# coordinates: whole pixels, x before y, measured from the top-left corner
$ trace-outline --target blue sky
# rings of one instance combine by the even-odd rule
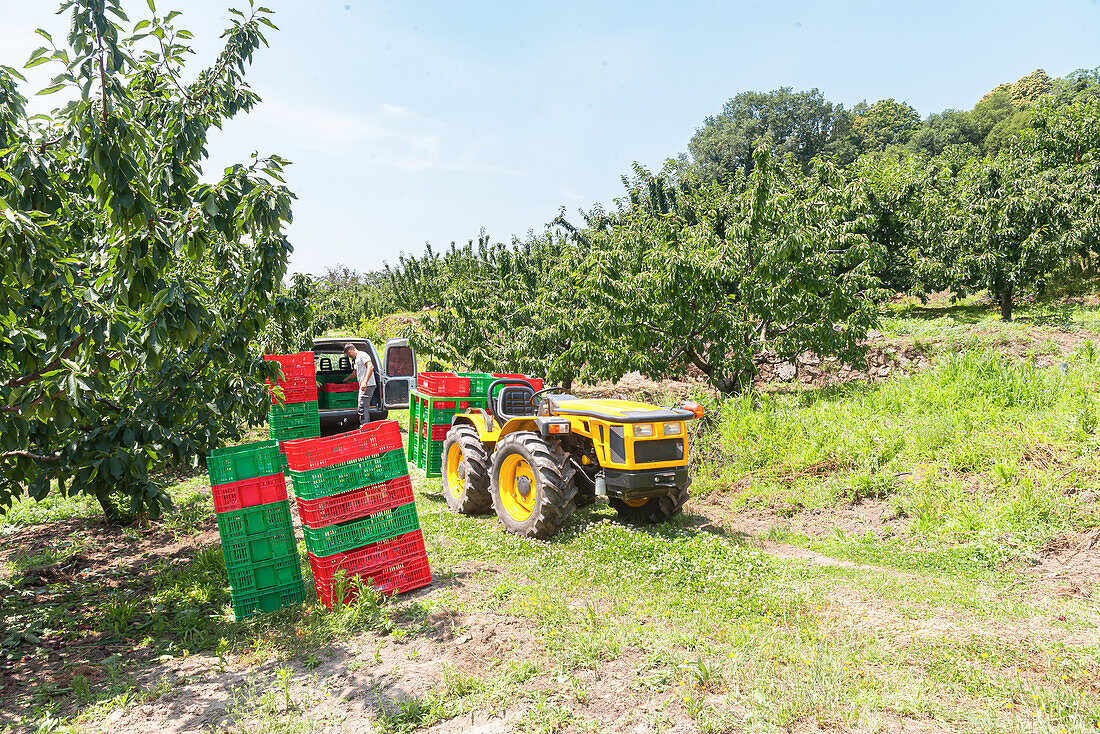
[[[889,97],[907,100],[924,116],[948,108],[970,108],[989,88],[1041,68],[1058,77],[1076,68],[1100,66],[1100,5],[1094,0],[1035,2],[464,2],[266,0],[281,30],[269,34],[271,48],[260,51],[248,76],[265,105],[213,135],[211,165],[219,168],[259,150],[289,157],[288,183],[296,193],[292,270],[319,273],[336,263],[367,271],[424,248],[476,238],[482,228],[499,241],[540,228],[563,207],[570,213],[616,197],[633,160],[654,168],[681,152],[702,120],[739,91],[818,87],[829,99],[847,105]],[[64,32],[65,20],[54,16],[54,0],[0,0],[0,62],[19,67],[36,44],[35,26]],[[218,52],[218,34],[227,24],[227,0],[158,0],[158,10],[181,9],[185,26],[196,34],[196,65],[207,65]],[[134,21],[148,10],[143,0],[125,2]]]

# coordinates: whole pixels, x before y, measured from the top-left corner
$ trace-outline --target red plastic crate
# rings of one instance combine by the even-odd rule
[[[269,394],[273,405],[283,402],[287,404],[318,401],[318,394],[317,387],[313,378],[306,381],[286,382],[281,382],[277,385],[282,388],[283,394],[282,401],[277,397],[269,382]]]
[[[286,442],[283,446],[290,469],[297,471],[308,471],[371,456],[392,450],[403,448],[399,425],[395,420],[369,422],[358,430],[325,438],[302,439]]]
[[[322,385],[322,390],[327,393],[338,393],[358,391],[359,387],[358,382],[352,382],[350,383],[326,383]]]
[[[310,351],[291,355],[264,355],[264,359],[279,363],[282,367],[285,380],[290,381],[297,379],[315,379],[314,353]]]
[[[281,387],[283,392],[282,402],[289,403],[309,402],[318,400],[314,363],[314,352],[304,352],[299,354],[289,355],[264,355],[265,360],[277,362],[281,365],[284,375],[284,380],[278,381],[264,380],[269,389],[269,395],[273,404],[280,402],[272,389],[275,385]]]
[[[303,524],[312,528],[317,528],[356,519],[413,502],[414,498],[410,476],[403,476],[366,487],[335,495],[312,500],[297,498],[300,519]]]
[[[442,424],[431,427],[431,440],[436,441],[444,441],[451,427],[451,424]]]
[[[231,483],[211,486],[215,511],[219,513],[232,511],[287,499],[287,489],[284,475],[280,473],[260,477],[246,479]]]
[[[421,372],[417,376],[417,390],[421,393],[427,395],[437,395],[453,397],[469,397],[470,383],[469,378],[459,377],[453,373]]]
[[[506,378],[526,381],[532,388],[536,392],[537,392],[543,389],[544,384],[542,379],[531,377],[521,374],[492,373],[495,378]]]
[[[342,569],[348,582],[356,576],[371,579],[373,586],[384,594],[402,593],[428,584],[432,579],[421,530],[418,530],[374,543],[355,550],[321,557],[309,553],[309,561],[314,577],[318,599],[331,609],[334,601],[334,576]],[[355,600],[355,589],[350,583],[345,587],[344,602],[349,603]]]

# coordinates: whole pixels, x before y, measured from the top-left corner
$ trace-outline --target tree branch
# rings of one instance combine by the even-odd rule
[[[16,413],[17,412],[21,412],[22,407],[18,405],[14,406],[0,406],[0,411]],[[38,405],[43,401],[44,397],[38,397],[27,406],[32,408]],[[66,394],[64,391],[58,391],[49,396],[51,399],[55,399]]]
[[[50,456],[38,454],[23,450],[14,450],[9,452],[0,453],[0,459],[5,459],[15,457],[27,458],[44,462],[58,462],[61,458],[54,456]]]
[[[60,366],[62,360],[69,358],[81,344],[85,337],[82,333],[76,339],[65,351],[54,360],[39,370],[31,374],[18,378],[13,379],[4,384],[3,388],[10,388],[28,384],[33,381],[42,377],[42,375]]]
[[[108,115],[107,92],[106,76],[105,72],[104,55],[102,40],[97,25],[96,27],[96,42],[99,50],[98,59],[102,91],[102,123],[105,127]]]

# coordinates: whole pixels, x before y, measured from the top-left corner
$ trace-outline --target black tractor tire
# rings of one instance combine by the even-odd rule
[[[498,517],[508,530],[523,537],[545,539],[555,535],[565,524],[576,508],[575,498],[577,491],[573,478],[574,469],[567,455],[557,442],[549,443],[535,432],[521,431],[507,435],[497,443],[493,456],[491,474],[491,494],[493,507]],[[513,454],[519,454],[529,466],[534,477],[535,501],[529,516],[523,520],[517,520],[508,513],[501,498],[500,474],[504,461]]]
[[[609,503],[616,511],[620,520],[636,524],[647,524],[665,522],[679,514],[690,495],[689,490],[692,481],[688,479],[682,487],[677,487],[668,494],[660,497],[648,498],[645,503],[638,506],[631,506],[621,499],[609,496]]]
[[[574,468],[576,472],[573,478],[577,487],[576,504],[578,508],[586,507],[595,503],[597,499],[595,491],[595,480],[583,472]]]
[[[471,515],[489,513],[493,507],[489,489],[489,471],[490,457],[475,428],[469,425],[460,424],[454,426],[448,431],[443,448],[443,495],[450,509],[461,514]],[[448,459],[452,446],[456,446],[461,453],[462,458],[460,470],[461,486],[451,487],[448,474]]]

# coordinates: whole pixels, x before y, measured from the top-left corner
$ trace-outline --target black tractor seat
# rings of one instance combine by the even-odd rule
[[[533,402],[534,391],[527,381],[503,378],[490,383],[487,393],[489,412],[500,425],[514,418],[536,416],[537,409]]]

